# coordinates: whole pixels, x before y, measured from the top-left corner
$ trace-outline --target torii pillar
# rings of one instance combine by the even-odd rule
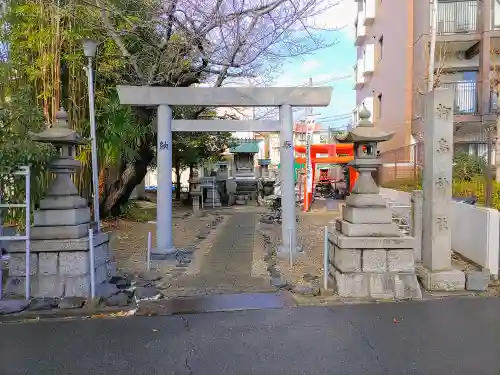
[[[282,242],[279,250],[288,253],[291,246],[293,252],[298,251],[296,229],[293,133],[293,107],[325,107],[330,104],[332,88],[324,87],[309,87],[291,88],[273,87],[268,88],[254,87],[226,87],[220,88],[192,87],[184,88],[178,87],[118,86],[117,90],[121,104],[140,106],[158,106],[157,155],[158,174],[156,236],[156,247],[152,252],[156,254],[172,254],[176,252],[172,238],[172,148],[172,131],[185,132],[280,132],[280,159],[283,183],[282,192]],[[266,120],[173,120],[171,106],[226,107],[279,107],[280,121]]]

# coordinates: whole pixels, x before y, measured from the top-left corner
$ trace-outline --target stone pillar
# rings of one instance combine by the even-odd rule
[[[298,251],[296,236],[296,221],[294,171],[293,127],[293,118],[292,107],[289,105],[284,105],[280,107],[279,114],[281,124],[280,141],[280,172],[282,180],[282,185],[281,189],[282,193],[282,244],[279,248],[280,253],[285,254],[289,254],[289,245],[294,253]],[[290,235],[292,243],[289,243]]]
[[[154,254],[170,254],[175,253],[172,236],[172,133],[171,129],[172,121],[172,110],[170,106],[166,105],[159,105],[157,115],[158,119],[157,142],[157,201],[156,248],[152,249]]]
[[[459,290],[465,288],[465,276],[463,272],[451,268],[451,224],[452,182],[453,144],[453,120],[454,102],[453,91],[446,89],[437,89],[425,95],[425,109],[424,158],[425,166],[423,172],[423,228],[422,255],[423,267],[419,268],[424,288],[431,290]]]
[[[420,190],[416,190],[412,192],[411,199],[411,234],[415,239],[415,261],[419,264],[422,260],[422,235],[423,213],[423,192]]]

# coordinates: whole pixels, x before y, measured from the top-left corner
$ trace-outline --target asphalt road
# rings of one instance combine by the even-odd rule
[[[212,375],[228,374],[243,375],[347,374],[500,375],[500,299],[481,299],[477,298],[405,303],[390,303],[325,307],[205,313],[194,315],[83,320],[42,321],[35,323],[0,323],[0,375],[30,374],[113,375],[157,374]]]

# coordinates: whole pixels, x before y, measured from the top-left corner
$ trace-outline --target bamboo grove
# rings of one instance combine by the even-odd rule
[[[50,176],[45,170],[55,151],[50,146],[33,143],[29,138],[29,131],[38,131],[54,121],[56,112],[63,106],[68,113],[71,125],[83,136],[89,137],[87,79],[81,41],[85,37],[101,39],[97,61],[99,68],[96,75],[96,115],[98,124],[99,158],[101,165],[101,189],[104,189],[104,179],[110,165],[115,165],[123,158],[134,158],[135,141],[142,136],[147,127],[135,126],[137,119],[128,107],[119,106],[114,89],[125,67],[113,42],[102,38],[99,27],[99,15],[95,8],[72,1],[12,1],[6,4],[2,16],[1,38],[3,53],[1,65],[0,164],[2,172],[12,171],[21,165],[32,165],[32,203],[39,202],[50,182]],[[90,147],[86,146],[77,151],[83,166],[75,177],[75,183],[83,197],[89,199],[91,194]],[[2,174],[4,200],[18,203],[24,200],[24,184],[21,178]],[[22,225],[23,212],[14,210],[3,217],[4,221]]]

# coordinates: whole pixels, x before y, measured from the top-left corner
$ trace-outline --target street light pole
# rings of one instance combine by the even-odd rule
[[[98,234],[101,230],[100,225],[99,200],[99,185],[98,178],[99,172],[98,170],[96,129],[95,114],[94,91],[94,75],[92,63],[94,57],[95,57],[97,46],[97,42],[89,39],[84,39],[82,43],[84,49],[84,53],[88,60],[87,71],[88,83],[89,105],[90,124],[91,142],[92,170],[93,194],[93,203],[94,219],[97,229]]]

